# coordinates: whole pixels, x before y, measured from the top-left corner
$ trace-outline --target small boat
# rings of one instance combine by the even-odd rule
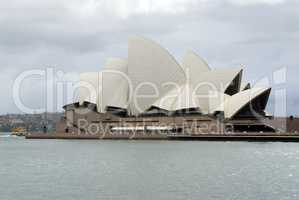
[[[25,128],[21,127],[19,127],[11,129],[11,135],[16,136],[25,136],[27,132]]]

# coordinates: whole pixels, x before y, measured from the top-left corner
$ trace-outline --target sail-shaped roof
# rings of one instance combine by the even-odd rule
[[[268,88],[254,87],[254,88],[243,91],[231,96],[225,101],[224,108],[225,114],[225,118],[232,118],[243,108],[247,105],[251,103],[258,98],[263,98],[263,101],[260,101],[261,106],[260,104],[262,110],[264,110],[266,106],[271,89],[272,88]]]
[[[101,103],[101,99],[99,98],[101,90],[101,81],[100,81],[102,76],[100,72],[88,72],[84,73],[81,73],[80,76],[80,80],[79,85],[80,83],[79,94],[79,102],[81,106],[84,102],[94,103],[92,104],[100,105]],[[99,113],[100,112],[102,111],[99,106],[98,109],[97,107]]]
[[[203,73],[208,72],[211,70],[209,66],[206,61],[194,52],[190,50],[186,52],[183,58],[182,65],[182,66],[184,69],[187,77],[190,78],[190,82],[196,82]]]
[[[194,92],[194,88],[189,84],[185,84],[183,85],[173,89],[161,98],[159,98],[155,103],[154,101],[153,106],[166,110],[171,111],[175,111],[179,110],[192,108],[196,108],[200,109],[200,99],[195,96]]]
[[[127,75],[128,73],[127,61],[126,59],[114,58],[109,58],[106,62],[104,68],[102,72],[103,75],[101,84],[103,89],[101,95],[102,101],[101,110],[105,111],[107,107],[112,107],[126,109],[128,108],[129,92],[129,81],[130,81]]]
[[[232,118],[240,112],[246,113],[247,105],[253,103],[261,110],[265,109],[268,97],[270,93],[270,88],[254,88],[250,89],[250,84],[242,80],[243,69],[211,69],[208,65],[202,58],[192,51],[188,51],[185,55],[181,66],[168,51],[153,41],[140,37],[133,37],[129,42],[128,59],[111,58],[107,60],[102,71],[98,72],[83,73],[80,77],[82,86],[80,89],[80,97],[79,101],[81,105],[86,101],[97,105],[98,112],[106,112],[107,107],[126,109],[130,115],[138,115],[149,110],[152,107],[171,112],[181,110],[195,108],[204,114],[213,114],[218,111],[224,112],[225,118],[229,119]]]
[[[140,37],[135,37],[130,39],[129,43],[128,58],[128,74],[132,83],[132,88],[134,92],[134,97],[130,104],[130,110],[131,114],[135,115],[141,113],[147,109],[156,101],[167,93],[174,88],[174,84],[176,85],[180,85],[184,83],[186,79],[185,74],[182,68],[174,58],[174,57],[170,55],[168,51],[156,43],[150,40]]]

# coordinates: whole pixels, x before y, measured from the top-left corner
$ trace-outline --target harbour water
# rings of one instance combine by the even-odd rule
[[[55,199],[70,200],[119,199],[138,200],[167,199],[171,200],[202,199],[206,200],[227,199],[245,200],[249,199],[278,200],[288,199],[295,200],[299,199],[299,143],[226,142],[180,141],[158,141],[98,140],[26,140],[22,137],[11,137],[3,132],[0,136],[0,200],[14,200],[18,199],[27,200],[51,200]]]

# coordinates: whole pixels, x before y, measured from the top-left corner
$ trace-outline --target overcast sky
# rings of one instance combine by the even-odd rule
[[[180,62],[185,50],[192,49],[204,58],[212,68],[238,67],[242,65],[245,70],[245,78],[252,83],[266,78],[273,88],[272,95],[277,90],[287,88],[288,114],[299,114],[299,76],[299,61],[298,57],[299,49],[299,2],[294,0],[139,0],[45,0],[41,1],[33,0],[2,0],[0,6],[0,88],[1,96],[0,113],[12,113],[20,112],[13,102],[12,89],[15,78],[25,70],[53,67],[58,71],[62,70],[65,74],[64,79],[76,80],[78,73],[86,71],[96,71],[100,70],[107,57],[127,57],[127,41],[130,36],[140,35],[150,38],[165,46]],[[40,77],[34,77],[24,82],[21,94],[22,98],[27,105],[38,108],[44,104],[44,85]],[[274,83],[273,78],[273,72],[282,68],[286,67],[287,75],[286,83]],[[274,103],[271,97],[270,106]]]

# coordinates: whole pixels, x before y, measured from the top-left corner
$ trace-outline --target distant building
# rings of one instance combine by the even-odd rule
[[[10,119],[10,123],[14,125],[19,125],[24,124],[24,121],[22,119],[16,118],[12,118],[14,119]]]

